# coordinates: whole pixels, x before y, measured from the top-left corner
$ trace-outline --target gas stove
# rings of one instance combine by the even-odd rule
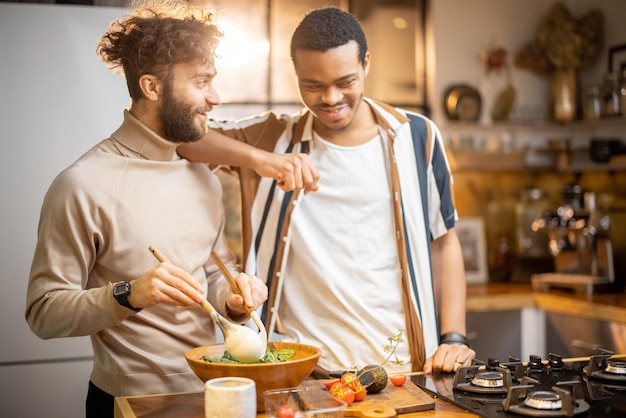
[[[533,354],[527,363],[513,357],[503,363],[491,358],[487,362],[475,360],[471,366],[461,367],[453,374],[439,374],[415,376],[412,379],[418,386],[436,396],[475,414],[485,418],[559,417],[608,418],[626,417],[626,356],[604,351],[589,358],[565,359],[556,354],[549,354],[547,361]]]

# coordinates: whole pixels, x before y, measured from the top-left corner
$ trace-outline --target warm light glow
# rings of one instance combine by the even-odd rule
[[[269,42],[265,39],[252,39],[248,33],[243,29],[235,24],[229,18],[220,18],[218,24],[224,35],[221,40],[217,50],[218,68],[223,69],[237,68],[254,63],[263,63],[267,61],[269,50]]]
[[[395,28],[400,29],[406,29],[408,25],[407,20],[401,17],[397,17],[393,19],[393,24]]]

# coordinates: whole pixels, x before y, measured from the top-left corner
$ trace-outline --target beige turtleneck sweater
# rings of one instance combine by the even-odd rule
[[[216,308],[224,307],[228,286],[209,255],[214,249],[234,272],[234,260],[223,233],[224,217],[221,186],[216,176],[203,164],[191,163],[176,156],[176,144],[159,137],[126,110],[123,124],[110,138],[103,140],[57,176],[49,188],[43,203],[27,295],[26,318],[33,332],[43,339],[90,335],[94,354],[94,363],[91,379],[95,385],[114,396],[203,390],[202,382],[193,374],[184,357],[186,350],[215,342],[214,325],[208,315],[199,308],[184,308],[161,304],[136,313],[118,304],[112,294],[112,283],[137,279],[158,263],[147,248],[154,244],[174,263],[187,271],[203,285],[208,299]]]

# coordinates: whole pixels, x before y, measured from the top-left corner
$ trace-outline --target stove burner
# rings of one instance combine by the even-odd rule
[[[513,361],[501,364],[497,360],[489,359],[487,363],[476,361],[473,365],[469,366],[460,367],[455,374],[454,379],[453,388],[469,393],[485,395],[501,395],[506,394],[505,380],[509,380],[509,386],[517,385],[524,374],[525,368],[522,362],[518,361]]]
[[[562,401],[558,394],[554,392],[550,391],[536,391],[529,394],[527,398],[524,401],[524,405],[528,406],[528,407],[540,410],[557,410],[562,408]]]
[[[607,360],[605,369],[604,369],[606,373],[621,375],[623,376],[626,375],[626,362],[622,361],[617,361]]]
[[[460,367],[457,371],[454,379],[453,388],[469,393],[482,394],[493,394],[498,395],[506,394],[506,389],[504,386],[504,379],[511,379],[509,371],[498,367],[494,369],[484,371],[484,366],[474,365],[470,366]]]
[[[483,388],[502,388],[504,385],[503,377],[502,373],[494,371],[485,372],[477,373],[471,381],[471,384]]]
[[[552,387],[552,391],[540,391],[530,392],[534,387],[534,385],[520,385],[508,388],[507,395],[502,404],[504,410],[521,415],[532,417],[571,417],[588,411],[590,406],[585,400],[580,382],[576,381],[558,382],[556,386]],[[528,394],[523,402],[519,402],[521,398],[524,398],[525,394]],[[566,386],[569,390],[561,388]]]
[[[459,368],[456,374],[434,374],[430,376],[416,376],[414,382],[428,392],[483,418],[626,418],[626,354],[618,355],[603,350],[595,357],[572,359],[564,359],[555,354],[550,354],[550,358],[544,362],[539,356],[531,356],[530,362],[523,362],[518,359],[510,356],[507,363],[491,360],[484,362],[473,360],[472,366]],[[504,387],[498,387],[501,381]]]
[[[621,382],[626,383],[626,361],[616,360],[618,359],[611,359],[611,354],[603,354],[590,357],[588,365],[583,368],[583,374],[591,378],[606,380],[616,382]]]

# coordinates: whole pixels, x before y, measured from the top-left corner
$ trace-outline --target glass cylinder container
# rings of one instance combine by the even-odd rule
[[[547,233],[541,230],[533,230],[533,224],[538,218],[542,217],[545,211],[549,209],[549,202],[547,198],[547,194],[544,190],[533,188],[522,191],[520,198],[516,205],[515,213],[516,221],[516,251],[517,255],[525,257],[545,257],[549,256],[549,241]]]
[[[602,111],[601,113],[602,117],[612,117],[620,114],[620,99],[618,91],[618,81],[617,74],[613,73],[607,73],[604,77],[604,81],[601,94],[602,96]]]
[[[552,120],[559,122],[568,122],[576,119],[577,107],[577,100],[579,96],[578,87],[578,73],[574,70],[561,70],[552,72],[550,77],[549,98]]]
[[[515,208],[516,200],[514,195],[495,193],[487,203],[485,216],[486,226],[489,278],[491,282],[509,282],[512,272],[513,252],[515,236]]]
[[[600,86],[596,85],[591,85],[585,87],[583,91],[583,118],[586,120],[599,120],[601,117],[601,107]]]

